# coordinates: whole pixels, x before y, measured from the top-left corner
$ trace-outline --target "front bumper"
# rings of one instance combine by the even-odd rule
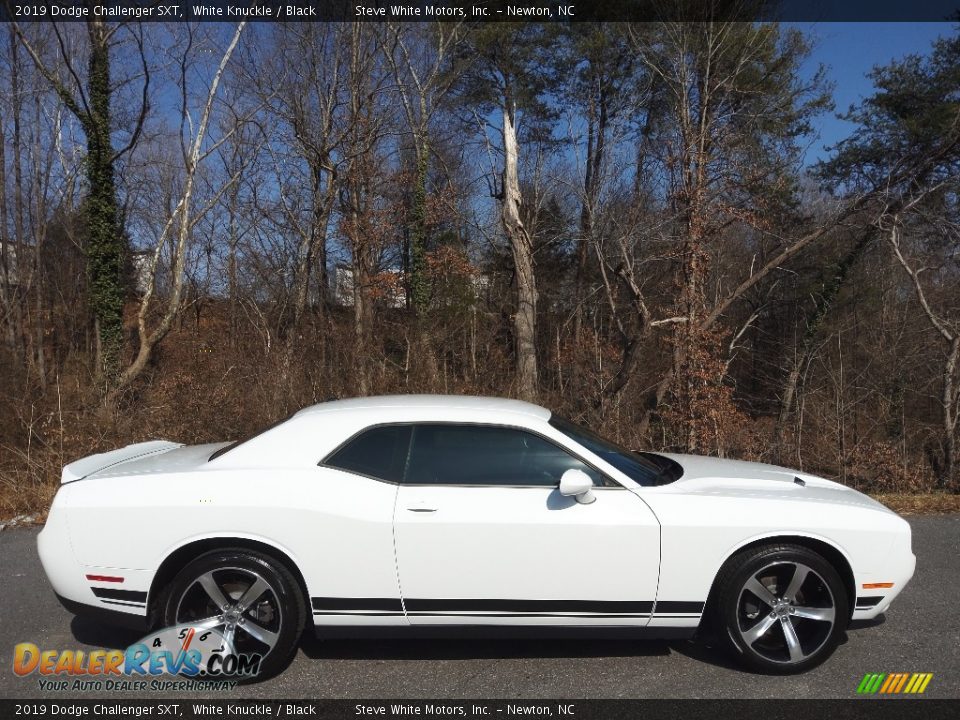
[[[916,564],[916,557],[912,552],[908,551],[899,556],[894,562],[887,562],[883,571],[875,576],[857,577],[856,601],[852,616],[852,620],[868,620],[876,617],[888,611],[892,603],[907,585],[915,572]],[[892,588],[871,588],[863,586],[877,582],[893,582]]]

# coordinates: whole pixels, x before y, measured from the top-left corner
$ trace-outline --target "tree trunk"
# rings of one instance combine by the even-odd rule
[[[354,360],[356,364],[359,395],[365,395],[369,393],[367,354],[368,343],[367,339],[370,328],[370,312],[368,305],[367,286],[368,282],[364,243],[359,231],[360,213],[357,208],[362,194],[357,181],[352,179],[350,192],[351,196],[351,222],[355,234],[352,245],[352,263],[354,339]]]
[[[504,158],[502,212],[502,224],[512,249],[518,293],[518,306],[514,318],[514,326],[517,361],[517,387],[519,398],[535,403],[538,397],[538,376],[536,346],[536,315],[538,298],[535,279],[532,241],[520,217],[521,195],[518,176],[518,145],[514,120],[514,108],[508,99],[503,106],[503,136]]]
[[[332,177],[328,177],[324,188],[324,173],[321,160],[315,159],[311,173],[312,186],[311,191],[312,205],[310,226],[301,238],[297,250],[297,260],[294,276],[294,298],[292,323],[288,330],[283,367],[284,380],[288,379],[297,346],[302,345],[303,335],[303,319],[308,307],[310,294],[311,278],[315,263],[319,268],[321,289],[326,287],[327,228],[335,194],[335,184]],[[321,314],[325,298],[321,297]],[[287,387],[286,381],[280,384]]]
[[[954,480],[956,453],[956,439],[958,402],[960,398],[955,388],[957,371],[960,363],[960,335],[953,337],[950,347],[950,351],[944,364],[942,397],[943,415],[942,425],[943,429],[943,459],[942,472],[938,482],[942,489],[955,489]]]
[[[580,235],[578,239],[576,251],[576,265],[574,287],[574,303],[573,334],[574,338],[580,338],[583,316],[583,305],[586,292],[586,281],[588,257],[588,249],[593,241],[594,217],[600,189],[600,175],[605,154],[608,114],[606,93],[601,89],[596,100],[591,96],[588,107],[587,152],[585,162],[583,194],[580,216]]]
[[[781,463],[783,435],[792,410],[798,382],[803,367],[807,365],[813,353],[813,347],[819,330],[848,278],[850,270],[863,254],[875,232],[871,227],[862,235],[851,249],[840,261],[831,277],[823,283],[820,295],[817,299],[813,311],[807,320],[801,349],[794,362],[786,379],[781,397],[781,407],[774,429],[771,451],[774,462]]]
[[[931,325],[948,345],[949,349],[943,368],[943,384],[941,397],[942,415],[942,457],[938,459],[931,456],[931,462],[937,475],[938,484],[942,489],[953,486],[956,453],[956,433],[960,403],[960,391],[956,390],[957,373],[960,368],[960,336],[949,321],[935,311],[928,300],[920,279],[921,270],[914,269],[904,256],[900,247],[901,227],[900,216],[890,215],[888,239],[898,261],[912,281],[919,304]]]
[[[170,214],[155,248],[150,268],[151,281],[140,302],[137,318],[139,348],[133,360],[119,375],[111,390],[104,396],[104,407],[113,405],[121,392],[143,373],[152,358],[155,347],[164,339],[183,309],[183,299],[186,276],[187,245],[194,223],[191,206],[196,177],[216,95],[227,64],[239,42],[242,31],[246,25],[245,21],[237,24],[233,37],[223,55],[210,83],[205,102],[189,151],[184,153],[185,167],[184,185],[179,201]],[[152,331],[148,330],[148,317],[151,307],[152,296],[156,288],[156,279],[160,254],[168,236],[175,224],[177,228],[176,238],[171,237],[172,281],[170,293],[160,320]],[[184,116],[189,112],[185,104],[181,111]]]
[[[416,149],[416,171],[411,211],[410,234],[410,260],[409,265],[411,306],[415,314],[419,316],[426,310],[429,300],[429,287],[426,276],[426,266],[427,204],[427,184],[429,153],[429,140],[425,133],[415,141]]]
[[[228,248],[227,266],[229,317],[229,340],[231,348],[235,348],[237,343],[238,323],[237,305],[238,301],[238,280],[237,253],[239,241],[239,233],[237,224],[239,185],[232,190],[228,207],[228,230],[227,234]]]
[[[9,227],[9,207],[7,203],[6,142],[0,142],[0,302],[6,318],[5,340],[17,364],[23,367],[26,353],[22,334],[23,323],[19,284],[23,282],[22,269],[16,266],[23,264],[22,233],[22,198],[20,162],[20,124],[19,120],[20,94],[18,85],[19,63],[17,56],[17,42],[15,34],[11,31],[10,35],[11,63],[11,86],[14,133],[12,149],[14,168],[15,197],[14,218],[14,242],[6,232]],[[0,128],[4,127],[2,113],[0,113]]]
[[[101,20],[90,20],[88,24],[89,46],[88,86],[89,110],[82,120],[87,140],[86,174],[87,190],[84,211],[87,224],[87,258],[91,307],[98,326],[100,355],[96,360],[101,383],[110,385],[115,381],[122,360],[124,287],[122,271],[123,263],[123,241],[118,222],[111,130],[111,112],[110,60],[107,28]]]

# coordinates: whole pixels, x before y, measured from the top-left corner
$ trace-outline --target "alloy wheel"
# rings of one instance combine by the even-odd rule
[[[239,653],[258,653],[265,657],[276,645],[281,631],[283,616],[277,590],[261,575],[248,569],[233,567],[227,567],[208,571],[198,576],[182,593],[177,603],[175,618],[177,624],[188,624],[197,629],[214,629],[222,634],[229,650]]]
[[[737,625],[743,642],[755,652],[770,662],[790,665],[803,662],[819,651],[828,642],[836,620],[836,604],[829,585],[817,571],[805,564],[792,561],[781,561],[767,565],[749,577],[740,591],[737,608]]]

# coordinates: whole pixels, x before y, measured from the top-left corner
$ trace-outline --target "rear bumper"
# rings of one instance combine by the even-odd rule
[[[77,616],[88,619],[99,624],[120,627],[146,633],[151,628],[147,617],[78,602],[56,594],[56,596],[65,609]]]
[[[37,537],[37,548],[42,567],[57,596],[77,602],[83,602],[95,599],[86,580],[83,568],[76,560],[62,514],[52,509],[46,524]]]
[[[55,499],[44,528],[37,536],[37,548],[42,567],[55,593],[63,605],[72,612],[79,615],[96,615],[102,619],[110,619],[111,624],[131,623],[136,626],[147,621],[147,591],[135,589],[149,587],[149,574],[144,571],[93,567],[84,565],[77,560],[72,547],[65,510]],[[123,583],[99,581],[90,577],[99,575],[118,576],[125,578]]]

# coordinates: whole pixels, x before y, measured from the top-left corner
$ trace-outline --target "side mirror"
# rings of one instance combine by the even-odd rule
[[[571,469],[564,472],[561,478],[559,486],[559,492],[564,496],[574,496],[579,503],[586,504],[594,503],[596,497],[592,490],[593,486],[592,480],[584,471],[577,469]]]

